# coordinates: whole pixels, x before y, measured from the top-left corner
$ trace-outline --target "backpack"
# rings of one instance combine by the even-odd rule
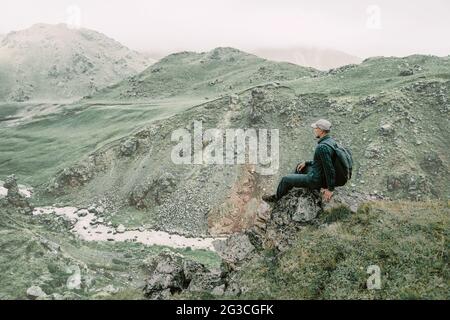
[[[352,174],[352,170],[353,162],[351,150],[343,146],[337,144],[334,146],[330,143],[322,142],[332,148],[335,152],[336,156],[333,162],[335,170],[336,175],[335,176],[335,186],[342,186],[346,184],[349,179],[350,181]]]

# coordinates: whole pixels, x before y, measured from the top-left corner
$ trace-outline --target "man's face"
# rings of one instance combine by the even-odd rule
[[[320,138],[321,134],[322,134],[322,130],[319,128],[314,128],[313,131],[315,138],[318,138],[316,139]]]

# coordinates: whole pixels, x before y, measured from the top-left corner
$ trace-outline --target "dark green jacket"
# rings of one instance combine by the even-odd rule
[[[327,189],[333,191],[335,187],[335,171],[333,163],[333,160],[336,155],[334,150],[323,142],[327,139],[327,143],[331,143],[332,145],[336,145],[336,143],[332,137],[328,135],[326,135],[319,140],[315,150],[314,157],[314,161],[307,161],[306,164],[312,166],[312,174],[315,179],[320,180],[322,187]]]

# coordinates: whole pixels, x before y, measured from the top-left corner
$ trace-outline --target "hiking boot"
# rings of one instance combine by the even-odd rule
[[[277,202],[277,198],[276,195],[272,194],[273,195],[266,195],[262,196],[262,200],[266,202]]]

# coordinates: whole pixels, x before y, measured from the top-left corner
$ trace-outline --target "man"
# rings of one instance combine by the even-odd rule
[[[336,143],[330,136],[331,123],[327,120],[321,119],[310,125],[313,129],[315,138],[319,139],[314,154],[314,160],[303,162],[297,165],[295,173],[284,176],[281,180],[279,184],[275,195],[267,195],[263,196],[263,200],[270,202],[275,202],[281,199],[290,190],[295,187],[302,187],[312,189],[320,189],[324,200],[328,202],[332,197],[335,185],[335,171],[333,163],[335,152],[330,146],[324,143],[325,141],[335,147]]]

